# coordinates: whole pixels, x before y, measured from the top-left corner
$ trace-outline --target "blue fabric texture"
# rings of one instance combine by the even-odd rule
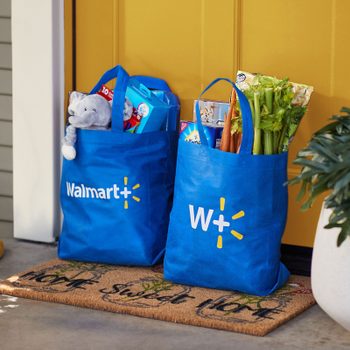
[[[164,274],[166,279],[174,282],[211,288],[234,290],[250,294],[263,296],[271,293],[288,281],[289,272],[280,261],[280,244],[287,217],[288,194],[286,185],[288,153],[272,155],[252,155],[253,131],[252,117],[248,101],[242,92],[228,79],[217,79],[206,88],[203,93],[218,81],[223,80],[227,81],[236,89],[242,111],[243,136],[240,154],[229,153],[208,147],[200,120],[197,116],[201,144],[197,144],[179,141],[173,208],[171,212],[164,266]]]
[[[112,109],[112,130],[77,130],[76,157],[73,161],[63,160],[61,187],[61,204],[64,217],[62,232],[60,236],[58,254],[60,258],[65,259],[114,264],[148,266],[157,263],[164,253],[172,199],[177,147],[177,133],[164,131],[139,134],[123,133],[123,113],[125,94],[129,78],[123,67],[117,66],[104,74],[91,93],[95,93],[104,84],[113,78],[117,78]]]

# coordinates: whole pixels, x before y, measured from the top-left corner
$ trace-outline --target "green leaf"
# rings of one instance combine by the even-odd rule
[[[338,124],[338,122],[335,122],[331,123],[318,130],[314,135],[318,135],[327,133],[328,132],[333,132]]]
[[[350,233],[350,108],[345,107],[341,111],[346,116],[336,115],[331,117],[332,122],[319,130],[313,135],[308,145],[297,153],[297,157],[294,163],[302,167],[299,175],[289,181],[290,184],[302,183],[297,198],[298,201],[307,196],[306,200],[302,205],[301,209],[305,211],[311,207],[316,199],[321,194],[330,191],[325,200],[325,207],[332,209],[332,213],[326,226],[327,229],[334,228],[340,229],[340,233],[337,239],[337,246],[341,245]]]
[[[347,233],[343,228],[339,234],[337,240],[337,247],[338,247],[344,242],[347,237]]]
[[[313,143],[309,145],[310,153],[314,152],[324,156],[324,157],[334,161],[338,163],[339,159],[335,153],[333,152],[331,148],[326,146],[319,143]]]
[[[306,192],[307,186],[307,182],[305,181],[303,181],[300,189],[296,199],[297,201],[301,201],[301,200],[304,196]]]
[[[314,202],[315,198],[314,198],[310,196],[308,200],[302,205],[301,210],[304,211],[305,211],[311,208]]]
[[[334,223],[329,223],[331,224],[326,224],[328,225],[324,226],[325,229],[329,229],[342,227],[342,224]]]
[[[322,172],[327,172],[327,167],[322,163],[311,160],[300,158],[297,159],[293,161],[295,162],[292,163],[296,164],[309,167],[309,168],[321,171]]]
[[[340,112],[347,113],[349,116],[350,114],[350,108],[348,107],[342,107],[340,111]]]
[[[344,187],[349,186],[350,182],[350,172],[342,178],[338,180],[334,187],[334,193],[337,193],[343,189]]]

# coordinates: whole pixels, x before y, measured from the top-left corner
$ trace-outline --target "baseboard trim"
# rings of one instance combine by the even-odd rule
[[[310,276],[311,272],[311,265],[312,253],[313,249],[309,247],[304,247],[286,244],[282,244],[281,249],[281,260],[286,266],[292,274],[307,276]]]

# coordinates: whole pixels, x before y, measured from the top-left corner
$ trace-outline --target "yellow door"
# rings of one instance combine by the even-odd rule
[[[347,15],[350,11],[350,1],[344,0],[201,0],[153,1],[135,0],[76,0],[76,28],[75,59],[75,86],[77,90],[88,91],[105,70],[119,63],[125,66],[130,74],[143,74],[165,78],[182,101],[181,119],[192,119],[192,109],[193,101],[207,83],[219,76],[234,77],[237,69],[289,78],[293,81],[313,85],[315,89],[308,112],[301,125],[290,151],[288,174],[293,177],[300,170],[291,163],[297,151],[306,144],[313,132],[327,122],[327,118],[338,111],[342,105],[350,106],[350,66],[347,61],[350,54],[350,33],[347,23]],[[283,242],[288,244],[312,247],[321,202],[319,201],[309,212],[301,213],[295,199],[298,188],[290,187],[288,222]],[[228,99],[228,86],[220,86],[207,97],[216,99]],[[67,7],[72,3],[66,0]]]

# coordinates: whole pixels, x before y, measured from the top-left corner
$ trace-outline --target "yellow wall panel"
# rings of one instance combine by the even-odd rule
[[[237,69],[238,63],[236,60],[236,52],[237,48],[235,40],[235,32],[237,17],[236,1],[218,1],[208,0],[202,2],[202,30],[201,34],[202,46],[202,66],[201,79],[202,81],[201,90],[214,79],[218,77],[232,77],[232,73]],[[218,99],[227,101],[231,90],[228,84],[223,84],[216,87],[207,94],[208,98]]]
[[[166,79],[178,95],[182,97],[183,116],[189,118],[191,110],[190,105],[194,95],[198,94],[200,88],[201,70],[200,62],[201,58],[200,36],[201,32],[201,18],[195,13],[200,10],[201,0],[192,1],[180,0],[170,8],[169,2],[161,0],[153,0],[151,7],[149,2],[144,2],[137,0],[120,1],[120,25],[119,62],[125,66],[130,73],[153,75]]]
[[[347,17],[350,12],[350,0],[190,0],[167,1],[161,0],[144,1],[140,0],[76,0],[77,7],[76,26],[76,68],[77,90],[88,91],[105,70],[118,63],[122,63],[131,74],[143,74],[165,78],[181,100],[182,108],[181,113],[182,119],[192,119],[193,102],[205,85],[218,76],[234,77],[238,69],[284,77],[288,76],[293,81],[313,85],[315,89],[308,112],[301,124],[290,151],[289,176],[297,175],[299,169],[291,163],[298,150],[305,146],[314,131],[326,123],[329,116],[337,112],[343,104],[350,106],[350,67],[348,63],[350,34]],[[295,199],[298,187],[290,187],[288,224],[284,238],[285,243],[304,246],[312,246],[321,200],[309,212],[301,213]],[[230,88],[222,84],[206,97],[218,99],[227,99]]]
[[[333,23],[331,28],[333,35],[332,57],[333,61],[332,67],[331,86],[331,92],[330,96],[332,105],[340,106],[347,105],[349,106],[350,92],[350,66],[349,61],[350,53],[350,49],[349,45],[350,41],[349,16],[350,10],[350,4],[348,0],[339,0],[334,1],[333,14]]]
[[[115,40],[113,33],[114,9],[114,0],[108,0],[100,1],[94,0],[76,0],[76,86],[77,90],[87,92],[93,87],[102,73],[113,65],[113,47]]]
[[[86,0],[77,0],[77,88],[86,91],[92,86],[102,72],[115,64],[123,64],[130,74],[140,74],[157,76],[166,79],[173,89],[181,99],[182,111],[182,119],[192,119],[193,101],[198,96],[205,84],[219,75],[226,76],[231,76],[233,71],[235,50],[234,43],[234,6],[236,2],[231,0],[179,0],[175,3],[159,0],[155,0],[151,2],[139,0],[110,0],[106,1]],[[223,89],[216,88],[208,97],[219,99],[227,99],[229,95],[229,88]]]

